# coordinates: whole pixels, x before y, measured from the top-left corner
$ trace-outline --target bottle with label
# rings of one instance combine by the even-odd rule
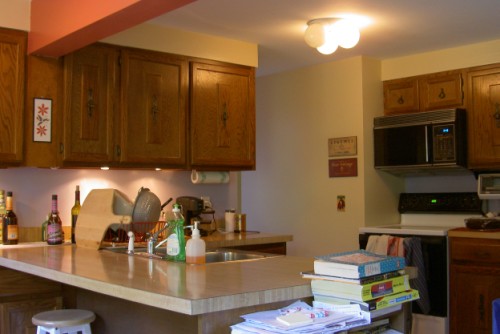
[[[75,201],[73,206],[71,210],[71,241],[72,243],[76,243],[75,235],[75,231],[77,219],[81,208],[80,201],[80,192],[79,185],[76,186],[75,195]]]
[[[170,235],[167,237],[166,248],[166,259],[169,260],[179,262],[184,262],[186,258],[185,249],[184,224],[184,218],[180,211],[180,207],[178,204],[174,204],[173,208],[167,217],[167,222],[170,226],[169,231],[171,231]]]
[[[49,215],[47,215],[45,220],[42,224],[41,235],[42,241],[47,241],[47,230],[48,222],[50,217],[50,213]]]
[[[6,212],[4,194],[4,190],[0,190],[0,244],[4,243],[3,242],[3,232],[2,234],[3,228],[3,218]]]
[[[206,244],[204,240],[200,238],[200,232],[198,228],[198,221],[194,221],[194,226],[188,226],[193,229],[192,232],[191,239],[188,240],[186,246],[186,263],[195,264],[204,264],[206,261]]]
[[[10,245],[18,244],[19,238],[18,221],[13,209],[13,193],[9,191],[6,198],[6,212],[3,218],[3,244]]]
[[[47,228],[47,243],[50,245],[55,245],[62,244],[63,241],[62,222],[59,216],[57,201],[58,198],[57,195],[53,194],[52,199],[51,213],[48,221]]]

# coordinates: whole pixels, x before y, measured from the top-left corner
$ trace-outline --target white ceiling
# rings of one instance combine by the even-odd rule
[[[184,30],[229,38],[259,44],[259,65],[256,75],[265,75],[360,55],[383,59],[486,41],[500,39],[500,0],[296,0],[198,0],[190,4],[152,20],[153,23]],[[305,44],[303,34],[308,20],[324,17],[338,17],[344,14],[352,14],[364,16],[371,20],[371,24],[361,30],[361,38],[359,44],[352,49],[339,49],[333,54],[328,56],[322,55]]]

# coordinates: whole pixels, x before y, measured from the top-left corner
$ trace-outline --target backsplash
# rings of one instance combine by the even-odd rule
[[[140,187],[147,187],[159,197],[162,203],[171,197],[175,199],[180,196],[210,196],[218,220],[223,218],[225,208],[238,208],[237,173],[230,173],[230,181],[226,184],[191,184],[191,171],[152,171],[130,170],[110,170],[106,171],[90,169],[60,169],[14,168],[0,170],[0,189],[13,191],[14,199],[14,209],[18,217],[20,227],[39,227],[50,210],[51,200],[51,195],[56,193],[59,197],[59,212],[64,225],[69,227],[71,220],[70,210],[74,202],[74,191],[76,185],[80,185],[81,195],[81,203],[84,203],[86,197],[92,189],[105,188],[112,188],[120,190],[133,202]],[[171,205],[166,206],[170,209]]]

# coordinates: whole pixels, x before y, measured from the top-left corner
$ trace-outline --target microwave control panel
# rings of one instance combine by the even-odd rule
[[[456,161],[455,138],[455,128],[454,124],[448,124],[444,125],[435,125],[432,127],[433,143],[433,154],[435,163],[444,162],[452,162]]]

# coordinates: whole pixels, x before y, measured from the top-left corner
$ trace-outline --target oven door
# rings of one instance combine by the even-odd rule
[[[410,235],[398,234],[397,237],[415,237],[420,238],[423,256],[425,271],[424,275],[427,285],[429,296],[430,311],[427,315],[444,318],[448,318],[448,245],[447,236]],[[382,233],[378,234],[374,233],[364,233],[359,235],[359,242],[360,248],[365,249],[370,235],[382,235]],[[413,313],[424,314],[415,300],[412,304]]]

